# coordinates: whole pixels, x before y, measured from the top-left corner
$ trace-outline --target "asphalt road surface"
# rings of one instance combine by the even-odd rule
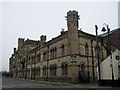
[[[99,86],[98,85],[94,83],[95,84],[91,83],[87,84],[88,83],[84,84],[76,84],[62,83],[54,84],[56,83],[50,83],[49,81],[49,83],[37,81],[33,80],[35,81],[30,80],[15,78],[9,78],[3,77],[2,80],[2,87],[3,89],[1,90],[9,90],[7,89],[11,90],[15,90],[13,89],[17,90],[21,89],[21,90],[25,89],[26,90],[31,90],[32,88],[34,89],[38,89],[40,90],[40,88],[44,89],[43,88],[49,89],[54,88],[54,89],[55,90],[55,88],[59,88],[56,90],[61,89],[59,90],[66,89],[64,90],[68,89],[69,90],[73,88],[73,90],[77,90],[77,89],[80,90],[104,90],[102,89],[109,90],[120,90],[120,88],[105,87]],[[74,89],[75,87],[76,89]],[[30,89],[27,89],[28,88]]]
[[[37,81],[28,80],[24,79],[14,78],[4,78],[6,77],[2,78],[2,88],[47,88],[52,87],[50,88],[54,87],[54,85],[48,84],[44,84]]]

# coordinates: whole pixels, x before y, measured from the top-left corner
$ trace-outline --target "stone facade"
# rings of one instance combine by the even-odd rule
[[[46,41],[46,36],[42,35],[38,41],[28,40],[30,39],[25,40],[21,38],[18,39],[18,49],[14,48],[14,52],[10,58],[10,72],[13,73],[13,77],[30,79],[39,80],[58,81],[58,80],[62,82],[62,81],[67,82],[93,82],[97,81],[97,73],[96,68],[98,64],[97,65],[96,44],[96,36],[86,33],[81,30],[78,30],[79,24],[78,19],[79,21],[79,16],[77,11],[74,10],[72,11],[67,12],[67,17],[66,15],[67,20],[67,24],[68,30],[66,31],[62,30],[60,35],[47,42]],[[99,40],[99,49],[100,62],[102,62],[107,56],[106,50],[105,48]]]

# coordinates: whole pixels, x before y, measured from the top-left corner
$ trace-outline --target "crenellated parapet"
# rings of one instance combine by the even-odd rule
[[[28,39],[26,41],[25,39],[23,46],[28,44],[37,45],[41,42],[38,40],[39,41]]]
[[[37,45],[41,42],[38,40],[33,40],[29,39],[25,40],[25,38],[18,38],[18,50],[19,50],[24,46],[28,44],[35,45]]]
[[[70,25],[76,25],[78,28],[79,23],[78,22],[79,17],[78,12],[74,10],[72,12],[71,10],[67,12],[67,17],[66,15],[67,21],[68,28]]]

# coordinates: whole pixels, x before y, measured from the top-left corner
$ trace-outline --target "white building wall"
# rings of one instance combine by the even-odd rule
[[[105,80],[112,79],[112,71],[110,65],[110,56],[104,60],[101,64],[100,66],[101,70],[101,79],[107,79]],[[115,50],[117,51],[113,52],[112,57],[113,71],[114,75],[114,79],[118,79],[118,60],[116,60],[116,55],[119,55],[120,57],[120,51],[119,50]]]

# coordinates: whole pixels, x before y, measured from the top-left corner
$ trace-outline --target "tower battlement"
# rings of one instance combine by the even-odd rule
[[[69,29],[69,26],[74,25],[78,27],[79,25],[78,21],[79,17],[78,12],[74,10],[72,12],[71,10],[67,12],[67,17],[66,15],[67,20],[66,18],[68,27]]]
[[[72,12],[71,10],[67,12],[67,16],[66,17],[67,19],[71,18],[75,19],[79,19],[79,17],[78,12],[74,10]]]
[[[23,38],[18,38],[18,49],[20,49],[23,45],[25,41],[25,39]]]
[[[39,41],[28,39],[24,41],[24,45],[29,44],[35,44],[35,45],[39,44],[40,41],[38,40]]]
[[[40,35],[40,41],[45,42],[46,42],[46,35],[42,35],[41,37]]]
[[[71,10],[67,12],[67,15],[78,15],[78,12],[74,10],[72,12]]]

